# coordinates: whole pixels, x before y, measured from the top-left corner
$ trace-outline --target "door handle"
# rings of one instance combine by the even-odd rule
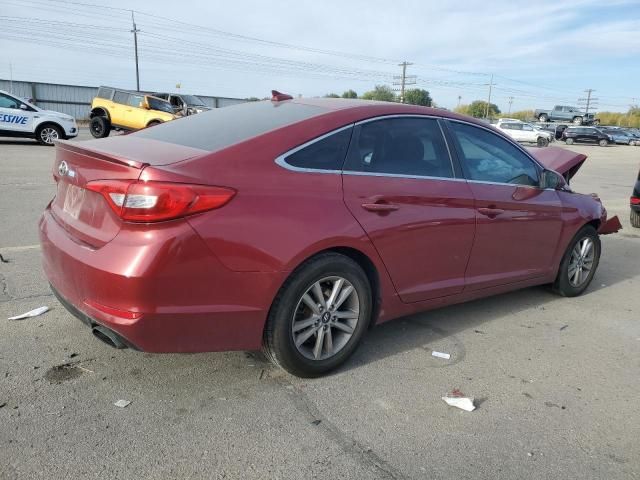
[[[374,212],[379,212],[381,213],[394,211],[399,209],[399,206],[394,204],[388,203],[364,203],[360,206],[366,210]]]
[[[494,218],[504,213],[504,211],[505,210],[496,208],[490,207],[481,207],[477,209],[479,213],[486,216],[490,218]]]

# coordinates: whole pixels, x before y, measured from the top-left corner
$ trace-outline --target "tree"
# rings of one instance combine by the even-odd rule
[[[480,100],[476,100],[469,105],[467,109],[467,114],[476,118],[484,118],[485,116],[487,106],[487,102]],[[491,117],[495,116],[501,113],[499,108],[495,104],[491,103],[489,106],[488,116]]]
[[[431,107],[433,103],[432,98],[427,90],[421,89],[415,88],[417,89],[410,89],[405,91],[405,95],[404,97],[405,103],[410,104]]]
[[[338,94],[334,93],[329,93],[324,95],[324,98],[340,98],[340,96]]]
[[[249,97],[245,99],[246,101],[250,102],[259,101],[260,99],[256,97]]]
[[[349,89],[342,94],[342,98],[354,99],[358,98],[358,97],[357,93],[354,90],[350,89]]]
[[[361,98],[367,100],[371,100],[386,101],[391,102],[396,101],[396,96],[389,86],[383,85],[376,85],[374,90],[364,93]]]

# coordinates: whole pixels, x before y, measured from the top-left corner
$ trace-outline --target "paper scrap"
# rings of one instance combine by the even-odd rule
[[[25,313],[16,316],[10,317],[9,316],[8,320],[19,320],[34,317],[41,315],[49,310],[49,306],[44,306],[37,308]]]
[[[432,356],[435,357],[449,360],[451,356],[449,353],[445,353],[436,351],[432,351]]]
[[[131,402],[127,400],[120,399],[113,404],[118,407],[123,408],[127,407]]]

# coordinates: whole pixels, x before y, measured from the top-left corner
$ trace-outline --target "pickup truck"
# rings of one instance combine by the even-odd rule
[[[565,106],[556,105],[552,110],[535,110],[534,114],[535,118],[541,122],[559,121],[564,122],[572,122],[577,125],[599,125],[599,120],[595,118],[594,114],[586,114],[577,107]]]

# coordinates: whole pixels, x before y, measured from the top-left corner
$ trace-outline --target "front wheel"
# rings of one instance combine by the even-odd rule
[[[264,353],[274,363],[294,375],[305,377],[317,377],[338,367],[355,351],[371,320],[372,310],[372,292],[367,276],[359,265],[348,257],[335,253],[325,253],[312,258],[297,269],[284,284],[273,303],[267,321],[264,337]]]
[[[548,115],[544,114],[540,114],[538,118],[539,121],[544,123],[548,122],[549,118]]]
[[[549,141],[547,138],[543,137],[538,137],[537,142],[537,146],[540,147],[545,147],[549,145]]]
[[[605,147],[608,146],[608,141],[604,139],[600,139],[602,140],[598,140],[600,141],[598,142],[601,147]]]
[[[36,140],[42,145],[49,146],[53,146],[56,141],[63,138],[63,132],[61,128],[56,125],[49,124],[39,127],[36,132]]]
[[[594,227],[590,225],[585,225],[575,236],[569,245],[562,259],[556,279],[552,287],[554,291],[560,295],[568,297],[572,297],[581,295],[591,282],[598,266],[601,252],[601,245],[599,237]]]
[[[573,123],[576,125],[582,125],[583,121],[583,118],[579,116],[573,118]]]

